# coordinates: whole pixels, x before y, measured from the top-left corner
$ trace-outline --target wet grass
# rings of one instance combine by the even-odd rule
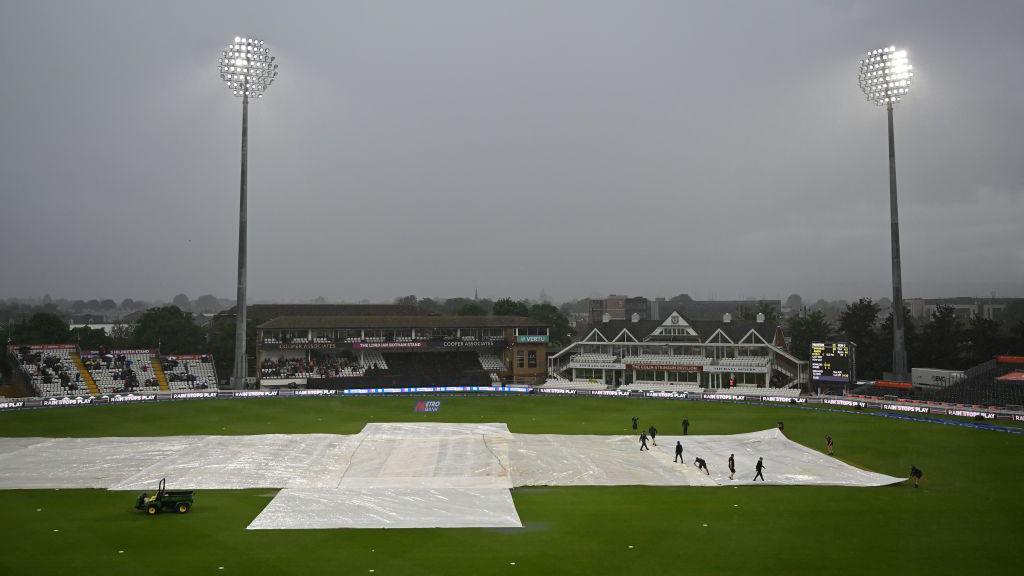
[[[0,490],[0,574],[372,574],[548,574],[889,574],[992,574],[1013,572],[1019,543],[1024,541],[1024,503],[1018,478],[1024,473],[1024,438],[1003,433],[891,420],[854,413],[830,413],[775,407],[648,400],[517,397],[445,397],[439,414],[413,414],[414,398],[259,399],[42,410],[0,414],[0,436],[117,436],[189,434],[357,433],[367,421],[506,422],[514,432],[627,434],[631,415],[639,416],[644,427],[654,423],[662,434],[676,434],[683,416],[691,420],[691,434],[734,433],[766,429],[783,419],[788,437],[818,450],[826,433],[835,437],[837,456],[852,464],[887,474],[906,476],[912,462],[926,471],[922,487],[848,488],[761,486],[706,488],[605,487],[519,488],[512,492],[525,529],[245,531],[245,527],[271,499],[273,490],[201,491],[190,514],[147,517],[132,510],[134,494],[96,490]]]

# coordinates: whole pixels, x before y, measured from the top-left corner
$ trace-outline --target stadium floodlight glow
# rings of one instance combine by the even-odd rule
[[[247,215],[247,152],[248,130],[248,104],[251,97],[259,101],[278,75],[278,66],[269,48],[265,47],[264,41],[249,37],[236,37],[223,51],[219,63],[220,76],[234,96],[242,98],[242,125],[240,191],[238,274],[236,308],[236,323],[234,368],[231,381],[231,388],[244,388],[247,374],[246,345],[246,331]]]
[[[909,93],[910,84],[913,77],[913,68],[909,63],[906,50],[897,50],[895,46],[873,50],[860,62],[859,84],[867,99],[877,105],[885,105],[890,106],[900,101],[902,97]]]
[[[893,46],[871,50],[860,62],[858,83],[868,101],[880,106],[885,105],[887,112],[888,124],[891,234],[893,301],[893,347],[892,378],[898,380],[908,380],[908,376],[904,329],[904,305],[902,293],[901,267],[894,134],[893,106],[908,94],[914,73],[906,51]]]
[[[269,48],[264,47],[264,41],[251,38],[235,37],[235,41],[226,47],[219,62],[221,78],[232,91],[234,96],[241,97],[245,100],[252,98],[260,99],[276,78],[278,66],[275,62],[276,58],[271,55]]]

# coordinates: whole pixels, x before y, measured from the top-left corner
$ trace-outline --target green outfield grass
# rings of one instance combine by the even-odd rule
[[[578,487],[514,489],[513,495],[524,529],[245,531],[245,527],[275,495],[273,490],[201,491],[191,514],[148,517],[133,510],[134,494],[96,490],[0,490],[0,574],[126,574],[516,574],[604,574],[648,576],[663,574],[1016,574],[1020,543],[1024,541],[1024,503],[1020,479],[1024,473],[1024,436],[878,418],[856,413],[829,413],[789,408],[652,400],[530,397],[444,397],[439,414],[413,414],[414,397],[388,398],[295,398],[207,401],[0,413],[0,436],[158,436],[175,434],[356,433],[369,421],[505,422],[513,432],[625,434],[633,414],[665,435],[678,434],[683,416],[691,420],[690,434],[738,433],[765,429],[784,419],[787,437],[821,450],[827,433],[835,439],[837,456],[852,464],[887,474],[906,476],[912,462],[926,471],[922,487],[846,488],[757,486],[747,487]]]

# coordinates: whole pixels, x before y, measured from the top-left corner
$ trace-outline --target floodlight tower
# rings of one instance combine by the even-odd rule
[[[870,51],[860,63],[859,84],[867,99],[877,105],[886,107],[888,119],[888,133],[891,225],[892,278],[893,286],[893,356],[892,371],[896,378],[905,379],[908,374],[904,330],[904,305],[902,291],[898,212],[893,119],[893,106],[909,93],[913,72],[905,50],[897,50],[895,46]]]
[[[248,105],[250,98],[259,99],[276,78],[278,65],[263,40],[247,37],[235,37],[233,43],[228,45],[219,61],[220,76],[234,95],[242,99],[242,118],[238,268],[236,311],[236,334],[234,367],[231,382],[231,388],[244,388],[247,370],[246,353],[246,322],[247,198],[247,151],[248,129]]]

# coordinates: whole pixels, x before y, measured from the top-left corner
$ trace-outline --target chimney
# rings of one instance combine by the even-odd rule
[[[631,322],[634,323],[638,323],[640,320],[640,315],[637,313],[633,313],[631,317]]]
[[[732,315],[729,313],[725,313],[722,318],[723,323],[731,323],[732,319]]]
[[[761,324],[765,323],[766,318],[764,313],[759,312],[756,317],[756,322]]]

